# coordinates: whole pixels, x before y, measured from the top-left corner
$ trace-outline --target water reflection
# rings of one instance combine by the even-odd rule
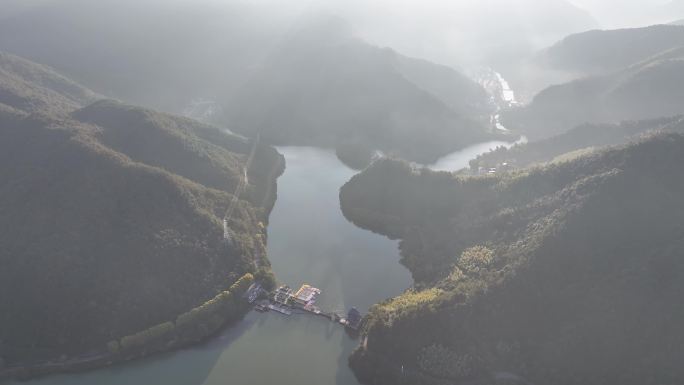
[[[469,161],[476,158],[479,155],[490,151],[502,146],[509,148],[516,144],[527,142],[527,138],[523,136],[518,141],[514,142],[493,141],[477,144],[458,151],[448,155],[440,159],[435,163],[427,166],[430,169],[437,171],[458,171],[469,166]]]

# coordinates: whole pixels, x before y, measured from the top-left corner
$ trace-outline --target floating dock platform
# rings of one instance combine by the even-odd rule
[[[292,315],[294,311],[300,311],[327,318],[334,322],[338,323],[351,330],[358,330],[362,320],[362,315],[356,308],[352,307],[345,317],[334,312],[325,312],[314,305],[322,290],[304,283],[295,293],[288,285],[281,286],[274,292],[270,302],[266,305],[262,305],[263,309],[256,309],[262,311],[269,309],[285,315]]]
[[[269,309],[280,313],[288,316],[292,314],[292,310],[284,306],[280,305],[272,304],[270,304],[266,306]]]
[[[291,296],[292,300],[297,304],[301,306],[312,306],[315,302],[317,298],[321,293],[320,289],[313,287],[307,284],[303,284],[298,291]]]

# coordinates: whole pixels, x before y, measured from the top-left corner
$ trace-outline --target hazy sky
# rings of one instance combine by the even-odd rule
[[[618,28],[639,26],[654,23],[664,23],[673,21],[684,17],[684,14],[674,12],[673,7],[666,7],[672,2],[669,0],[571,0],[574,4],[587,10],[593,14],[602,24],[606,28]]]
[[[506,53],[498,51],[543,48],[570,33],[578,32],[599,26],[588,13],[575,7],[565,0],[329,0],[308,2],[312,8],[324,9],[348,19],[362,37],[374,43],[392,47],[406,54],[424,58],[445,64],[466,66],[480,61],[493,54]]]
[[[208,0],[219,2],[240,2],[261,8],[266,12],[294,17],[301,14],[321,12],[338,15],[349,21],[359,36],[375,44],[391,47],[406,54],[457,67],[476,66],[483,61],[492,60],[492,56],[501,56],[495,59],[506,60],[511,51],[519,52],[544,48],[569,34],[596,28],[634,27],[684,18],[684,14],[667,11],[664,5],[670,0],[285,0]]]
[[[280,18],[296,23],[301,14],[321,12],[338,15],[347,20],[360,37],[382,46],[388,46],[406,54],[454,66],[469,66],[498,56],[504,60],[512,51],[521,52],[543,48],[569,34],[599,27],[609,28],[645,25],[656,22],[667,22],[684,18],[684,6],[679,13],[672,7],[664,6],[670,0],[136,0],[132,3],[144,3],[152,9],[180,2],[200,6],[208,4],[243,4],[273,20]],[[5,10],[26,8],[28,4],[52,2],[96,1],[92,0],[0,0],[0,18]]]

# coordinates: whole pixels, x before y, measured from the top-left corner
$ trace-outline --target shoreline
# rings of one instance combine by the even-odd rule
[[[98,353],[91,352],[72,359],[63,360],[60,362],[59,358],[34,364],[0,366],[0,384],[15,380],[22,382],[33,379],[57,374],[76,373],[83,373],[117,365],[121,365],[131,361],[144,359],[153,356],[180,350],[207,343],[226,330],[239,322],[252,308],[248,303],[243,305],[236,317],[227,318],[218,328],[206,335],[193,338],[177,339],[172,339],[160,344],[128,353],[113,353],[105,348]],[[275,165],[268,174],[269,182],[265,191],[265,198],[262,208],[264,212],[263,222],[267,224],[277,199],[277,179],[285,172],[286,164],[284,157],[276,150],[279,158]],[[258,259],[266,259],[268,272],[272,274],[264,245],[264,250],[259,255]],[[268,237],[268,231],[266,227],[263,231],[265,241]],[[215,298],[221,295],[220,292]]]
[[[36,365],[14,366],[0,369],[0,383],[15,380],[21,382],[42,377],[59,374],[74,373],[83,373],[117,365],[123,365],[129,362],[152,357],[201,345],[209,342],[243,319],[246,314],[251,311],[251,307],[247,307],[245,311],[241,314],[238,319],[229,320],[216,331],[204,337],[195,340],[177,341],[170,341],[162,347],[151,348],[128,354],[108,353],[90,359],[80,360],[76,362],[54,362],[50,361]]]

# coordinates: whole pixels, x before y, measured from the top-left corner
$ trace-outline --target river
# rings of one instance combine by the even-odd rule
[[[287,168],[278,181],[278,198],[270,219],[268,249],[274,272],[280,281],[294,287],[306,282],[323,290],[318,303],[322,309],[344,311],[352,305],[364,311],[374,303],[401,293],[412,284],[410,274],[400,263],[397,242],[358,228],[344,218],[339,207],[339,188],[354,175],[354,171],[343,165],[331,151],[311,148],[284,147],[279,149],[286,156]],[[340,325],[308,315],[283,316],[276,313],[261,313],[251,312],[241,322],[207,344],[131,363],[80,374],[58,375],[30,381],[29,385],[227,385],[357,385],[356,381],[347,364],[347,358],[358,342],[348,336]]]
[[[280,281],[294,287],[306,282],[323,290],[317,305],[324,309],[343,311],[353,305],[364,311],[375,303],[399,294],[412,284],[410,273],[400,264],[397,242],[355,227],[344,218],[339,207],[339,188],[356,173],[342,164],[332,151],[305,147],[280,147],[287,161],[286,171],[278,181],[278,198],[270,219],[268,249],[274,272]],[[347,363],[347,358],[358,342],[347,335],[342,327],[324,319],[306,315],[283,316],[279,314],[251,312],[240,322],[206,344],[129,363],[79,374],[56,375],[21,383],[29,385],[270,385],[358,385]],[[450,169],[464,168],[471,157],[491,147],[493,143],[485,143],[448,156]]]
[[[358,228],[344,218],[339,207],[339,188],[356,173],[342,164],[332,151],[305,147],[280,147],[279,151],[284,154],[287,164],[285,172],[278,180],[278,197],[269,222],[268,255],[278,280],[295,288],[305,282],[323,290],[317,304],[321,309],[343,312],[353,305],[363,312],[375,303],[399,294],[412,284],[410,273],[400,264],[397,242]],[[295,315],[288,317],[275,313],[250,312],[241,322],[206,344],[130,363],[84,373],[52,376],[27,382],[27,385],[256,385],[359,385],[347,364],[347,358],[358,342],[348,336],[341,326],[310,315]],[[468,161],[480,154],[500,146],[510,147],[513,143],[493,141],[474,145],[449,155],[428,167],[434,170],[455,171],[468,166]],[[489,70],[489,93],[507,103],[515,102],[514,95],[500,75]]]
[[[505,132],[510,132],[501,122],[500,115],[501,109],[513,107],[518,103],[515,96],[515,92],[510,88],[509,84],[500,73],[490,68],[485,68],[479,70],[475,77],[479,83],[487,92],[490,96],[494,105],[496,105],[496,111],[491,117],[491,121],[494,127],[499,130]],[[468,166],[471,159],[475,159],[479,155],[501,147],[509,148],[516,144],[527,143],[527,137],[521,136],[516,142],[492,141],[473,145],[439,159],[435,164],[425,166],[436,171],[458,171]]]
[[[523,143],[527,141],[526,137],[522,137],[516,142],[492,141],[478,144],[467,147],[461,150],[448,155],[440,159],[435,163],[431,165],[427,165],[428,168],[435,171],[450,171],[448,172],[458,171],[469,166],[469,161],[476,158],[479,155],[490,151],[502,146],[509,148],[517,143]]]

